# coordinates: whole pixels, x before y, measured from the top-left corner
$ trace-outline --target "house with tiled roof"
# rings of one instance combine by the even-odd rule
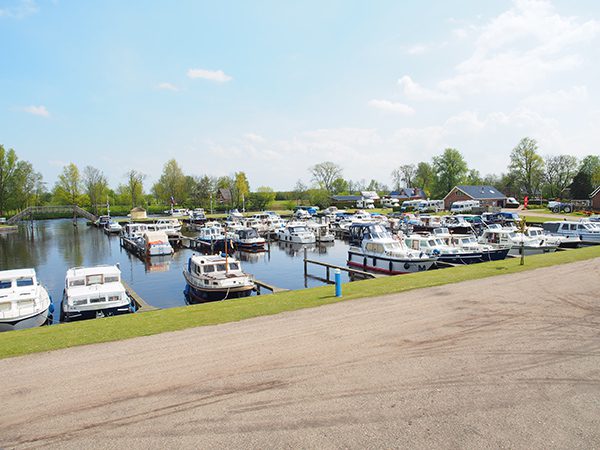
[[[452,204],[457,201],[474,200],[479,200],[482,206],[491,206],[504,207],[507,197],[493,186],[479,185],[456,185],[444,198],[445,209],[449,210]]]

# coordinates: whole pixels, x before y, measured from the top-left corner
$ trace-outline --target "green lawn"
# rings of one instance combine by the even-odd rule
[[[334,297],[334,286],[327,286],[227,301],[159,310],[136,314],[1,333],[0,338],[0,358],[9,357],[87,344],[119,340],[200,326],[212,325],[312,307],[359,298],[376,296],[504,274],[509,274],[544,267],[600,257],[600,245],[581,249],[527,257],[525,265],[520,267],[518,258],[406,275],[373,279],[344,284],[342,299]]]

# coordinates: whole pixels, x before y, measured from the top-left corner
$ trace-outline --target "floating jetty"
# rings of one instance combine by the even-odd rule
[[[121,279],[121,282],[125,288],[128,295],[132,299],[136,306],[136,312],[145,312],[159,309],[149,304],[129,286],[126,282]]]

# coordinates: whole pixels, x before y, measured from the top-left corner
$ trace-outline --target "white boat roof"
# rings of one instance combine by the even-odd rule
[[[10,270],[0,271],[0,279],[6,280],[7,279],[12,279],[28,277],[36,277],[35,269],[31,268],[26,268],[22,269],[16,269]]]
[[[105,266],[83,267],[78,267],[69,269],[66,274],[66,278],[81,277],[91,275],[103,274],[104,275],[119,275],[120,277],[121,271],[117,266],[111,265],[103,265]]]
[[[161,241],[165,243],[169,242],[168,241],[168,237],[164,231],[145,231],[144,234],[144,238],[148,241],[152,242],[157,241]]]
[[[220,255],[192,255],[192,260],[195,264],[200,265],[216,263],[224,263],[226,258]],[[235,258],[229,255],[228,259],[228,263],[235,263],[239,261]]]

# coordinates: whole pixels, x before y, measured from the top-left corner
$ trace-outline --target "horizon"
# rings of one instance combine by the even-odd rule
[[[580,158],[598,152],[598,93],[593,81],[599,78],[599,64],[595,59],[600,23],[600,6],[591,1],[580,2],[519,0],[481,4],[475,1],[429,6],[382,2],[375,5],[336,2],[287,5],[270,2],[248,5],[157,4],[150,8],[114,2],[80,4],[73,2],[14,0],[0,5],[0,34],[4,67],[0,82],[0,135],[5,149],[14,148],[20,159],[30,161],[51,188],[65,164],[96,167],[104,172],[112,188],[123,182],[126,170],[135,169],[146,174],[146,190],[157,181],[167,160],[174,158],[188,175],[226,176],[243,170],[253,189],[266,185],[277,191],[291,190],[298,179],[310,184],[309,166],[328,160],[342,166],[346,180],[375,179],[391,187],[391,171],[401,165],[428,161],[448,147],[460,150],[468,164],[483,175],[507,172],[510,152],[525,135],[538,141],[541,155],[569,154]]]

